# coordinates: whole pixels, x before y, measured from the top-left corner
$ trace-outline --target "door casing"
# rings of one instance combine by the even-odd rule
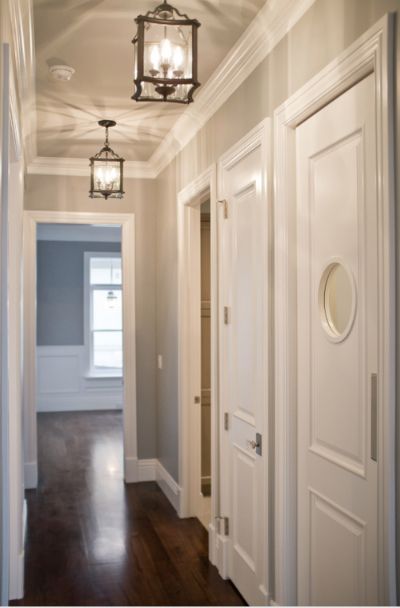
[[[297,603],[297,530],[296,526],[297,484],[297,437],[296,405],[297,383],[296,337],[297,333],[296,276],[296,141],[295,130],[298,125],[367,75],[374,73],[375,79],[377,138],[377,157],[379,257],[379,367],[382,379],[378,397],[380,405],[379,444],[379,523],[379,597],[382,604],[396,604],[395,519],[395,258],[394,209],[394,158],[393,135],[394,131],[393,94],[393,15],[388,14],[276,110],[274,117],[274,150],[275,168],[274,191],[275,251],[275,460],[275,602],[280,605],[293,605]]]
[[[216,238],[215,222],[216,218],[216,169],[213,164],[195,180],[179,192],[177,200],[178,246],[178,399],[179,425],[179,479],[181,488],[178,511],[180,517],[196,516],[197,504],[196,488],[200,490],[200,405],[194,403],[194,397],[199,395],[201,334],[193,331],[192,313],[199,308],[200,288],[199,270],[200,266],[200,207],[206,196],[210,201],[211,225],[211,310],[217,310],[217,292],[215,288],[217,277]],[[217,459],[216,440],[214,431],[217,393],[216,384],[218,376],[216,367],[218,347],[215,328],[215,315],[211,312],[211,368],[212,382],[211,415],[212,419],[211,454],[211,476],[215,489],[217,485]],[[213,490],[211,500],[211,520],[210,535],[214,533],[214,519],[217,508],[217,496]],[[213,545],[210,541],[210,552]]]
[[[24,235],[23,239],[24,259],[24,404],[25,484],[25,488],[36,488],[38,479],[36,400],[36,249],[36,239],[37,225],[41,223],[62,224],[105,224],[122,226],[123,300],[123,374],[124,380],[123,393],[124,405],[123,410],[124,478],[127,483],[139,481],[137,445],[136,377],[135,308],[135,227],[134,214],[86,213],[47,211],[24,211]]]

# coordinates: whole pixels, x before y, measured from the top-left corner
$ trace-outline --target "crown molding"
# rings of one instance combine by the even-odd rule
[[[309,9],[314,4],[315,0],[268,0],[263,7],[216,70],[195,96],[195,102],[188,107],[161,143],[150,159],[150,163],[157,175],[166,168],[174,158],[196,134],[201,128],[227,100]]]
[[[37,157],[27,165],[27,174],[38,175],[78,176],[81,177],[87,177],[89,174],[89,160],[82,158],[41,157]],[[124,168],[124,178],[151,179],[157,177],[150,163],[141,161],[125,161]]]
[[[125,177],[147,179],[156,178],[172,161],[176,156],[247,78],[310,8],[316,0],[267,0],[263,7],[209,79],[196,94],[195,103],[189,105],[163,140],[147,162],[127,161],[124,168]],[[88,163],[86,159],[46,157],[36,157],[36,141],[29,156],[28,174],[55,175],[88,176]],[[27,72],[26,78],[30,77]]]

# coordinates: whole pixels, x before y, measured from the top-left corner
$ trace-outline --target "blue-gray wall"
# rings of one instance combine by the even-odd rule
[[[100,243],[90,242],[38,241],[37,246],[37,346],[84,345],[84,253],[89,251],[100,252],[105,251],[118,252],[122,249],[120,243],[106,242]]]

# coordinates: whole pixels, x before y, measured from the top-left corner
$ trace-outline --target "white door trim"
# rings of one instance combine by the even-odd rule
[[[395,456],[395,268],[393,134],[393,16],[388,14],[276,110],[274,117],[275,192],[274,198],[275,220],[275,437],[276,480],[275,485],[275,602],[280,605],[295,605],[297,600],[296,525],[297,483],[296,455],[297,451],[296,388],[296,227],[295,130],[299,124],[367,75],[373,73],[375,77],[378,153],[379,245],[379,370],[383,380],[379,388],[380,415],[379,454],[379,556],[380,604],[396,604],[395,567]]]
[[[212,381],[211,394],[211,473],[213,488],[218,488],[218,446],[217,439],[218,417],[218,351],[217,326],[218,294],[217,251],[216,242],[217,234],[216,167],[212,165],[196,179],[179,192],[177,200],[178,240],[178,390],[179,426],[179,480],[181,489],[179,517],[189,517],[195,514],[193,487],[200,487],[200,467],[198,450],[192,448],[199,445],[200,427],[200,417],[196,423],[193,405],[194,397],[199,390],[194,381],[197,371],[198,361],[193,352],[200,349],[200,335],[198,345],[193,343],[193,333],[191,327],[191,313],[199,304],[197,290],[189,288],[198,271],[195,275],[196,254],[194,250],[199,244],[200,218],[198,209],[206,192],[210,197],[211,231],[211,374]],[[214,490],[212,495],[210,539],[214,533],[214,518],[217,512],[218,497]],[[210,542],[210,558],[212,562],[212,543]],[[200,405],[196,409],[200,416]]]
[[[124,478],[127,483],[138,481],[136,389],[135,296],[135,221],[134,214],[57,212],[58,211],[24,211],[24,386],[25,452],[25,488],[33,488],[37,487],[37,441],[36,408],[36,241],[36,232],[38,223],[77,224],[113,224],[122,226],[123,294],[123,306],[124,404],[123,412],[124,422]]]

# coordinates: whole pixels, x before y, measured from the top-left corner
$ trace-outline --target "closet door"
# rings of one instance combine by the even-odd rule
[[[221,475],[226,488],[223,512],[229,519],[228,541],[229,545],[229,576],[250,605],[266,604],[266,568],[268,544],[267,533],[267,468],[266,463],[268,448],[266,429],[267,416],[268,364],[268,292],[269,276],[267,260],[268,236],[268,219],[265,177],[266,165],[264,147],[265,133],[262,127],[256,134],[242,141],[229,152],[219,164],[220,230],[220,274],[223,284],[221,299],[221,347],[220,356],[222,429],[224,450]]]
[[[377,205],[374,76],[371,75],[343,94],[297,128],[298,251],[298,599],[302,605],[374,605],[378,602],[377,525],[377,430],[378,416],[377,389],[379,381],[377,329],[378,325],[377,296],[378,292]]]

